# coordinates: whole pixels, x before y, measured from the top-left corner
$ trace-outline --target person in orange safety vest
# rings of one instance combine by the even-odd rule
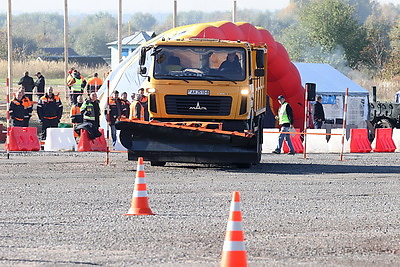
[[[137,94],[133,93],[131,96],[132,100],[132,102],[130,106],[130,114],[129,119],[133,119],[132,120],[136,119],[144,121],[144,108],[140,101],[140,100],[142,96],[141,94]]]
[[[87,92],[90,96],[90,93],[95,92],[97,92],[100,88],[102,86],[103,82],[99,77],[98,79],[98,73],[94,73],[93,77],[88,79],[87,84]]]
[[[62,116],[63,108],[61,100],[59,96],[54,94],[53,88],[49,87],[46,91],[46,94],[39,99],[37,106],[37,111],[39,120],[42,124],[42,133],[41,138],[42,140],[46,139],[46,132],[47,128],[57,128],[60,120]]]
[[[17,93],[13,100],[10,103],[9,112],[12,122],[12,126],[15,127],[29,127],[29,121],[32,114],[33,105],[30,99],[26,96],[25,95],[25,90],[22,88],[20,88]]]

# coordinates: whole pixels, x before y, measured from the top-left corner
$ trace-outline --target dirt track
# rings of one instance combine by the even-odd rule
[[[111,153],[111,165],[105,166],[105,155],[100,153],[72,153],[29,152],[25,153],[12,153],[8,160],[5,153],[0,154],[0,164],[2,171],[0,175],[0,265],[78,265],[209,266],[218,266],[220,260],[232,191],[237,190],[241,192],[244,230],[249,266],[339,266],[400,266],[400,153],[345,154],[342,162],[337,154],[311,154],[306,160],[301,156],[264,154],[262,164],[246,170],[229,167],[182,164],[169,164],[165,167],[151,167],[147,162],[145,167],[150,206],[155,216],[122,216],[129,208],[137,162],[128,162],[126,154]]]

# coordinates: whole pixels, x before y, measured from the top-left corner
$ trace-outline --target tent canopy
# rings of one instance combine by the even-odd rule
[[[337,95],[344,95],[346,88],[349,88],[349,95],[356,96],[368,96],[369,94],[368,90],[365,89],[334,68],[328,64],[308,63],[294,63],[298,70],[300,74],[302,83],[305,87],[305,83],[316,83],[316,90],[317,94],[324,95],[334,94]]]

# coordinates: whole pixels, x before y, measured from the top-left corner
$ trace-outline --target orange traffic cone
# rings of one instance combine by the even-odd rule
[[[143,158],[139,156],[138,160],[136,176],[134,189],[132,197],[131,206],[127,213],[123,215],[152,215],[154,214],[151,210],[148,203],[148,198],[146,185],[144,167]]]
[[[245,246],[244,241],[244,237],[240,204],[240,194],[238,191],[234,191],[232,196],[232,200],[230,208],[230,212],[227,227],[223,248],[221,264],[220,267],[227,266],[231,266],[238,267],[247,266],[247,259]]]

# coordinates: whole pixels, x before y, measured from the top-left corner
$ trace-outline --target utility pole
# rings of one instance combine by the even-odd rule
[[[236,21],[236,9],[237,7],[236,2],[237,4],[236,0],[233,1],[232,16],[232,22],[235,23]]]
[[[118,62],[119,64],[122,60],[122,0],[119,0],[118,15]]]
[[[68,69],[69,69],[68,65],[69,61],[68,48],[69,44],[68,43],[68,0],[64,0],[64,74],[65,92],[66,98],[69,99],[69,89],[67,84],[68,74]]]
[[[13,81],[12,62],[12,52],[13,54],[12,45],[12,13],[11,0],[8,0],[7,22],[7,28],[8,48],[8,80],[9,78],[8,85],[8,93],[10,97]]]
[[[173,13],[173,28],[177,27],[177,0],[174,0]]]

